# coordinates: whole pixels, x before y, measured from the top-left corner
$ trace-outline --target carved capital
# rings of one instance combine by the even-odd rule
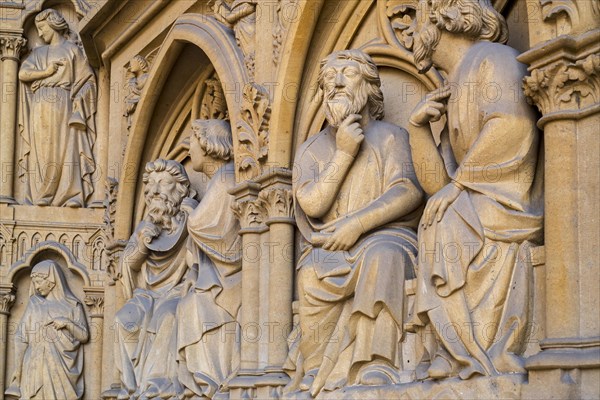
[[[266,214],[266,210],[258,199],[237,200],[232,206],[232,210],[239,220],[242,230],[240,233],[245,233],[256,232],[264,229],[264,223]]]
[[[10,59],[18,62],[20,58],[20,54],[25,47],[27,40],[20,35],[6,34],[0,34],[0,57],[3,62],[6,59]]]
[[[238,159],[239,170],[249,179],[256,176],[260,173],[261,163],[265,161],[268,155],[269,135],[269,124],[271,112],[269,94],[266,88],[255,83],[250,83],[245,86],[243,90],[243,96],[241,108],[241,120],[237,126],[239,146],[238,150],[239,154]]]
[[[266,211],[266,214],[268,218],[267,224],[274,222],[281,222],[294,223],[294,213],[292,192],[290,189],[282,188],[269,188],[271,189],[266,189],[260,192],[258,200]]]
[[[541,68],[533,69],[530,76],[525,78],[524,83],[525,93],[537,106],[543,114],[564,110],[575,110],[584,108],[600,101],[600,54],[592,54],[585,58],[572,62],[562,59],[551,65]]]
[[[13,305],[15,301],[16,297],[13,291],[2,291],[4,292],[0,292],[0,314],[9,315],[10,315],[10,310]]]
[[[98,317],[103,317],[104,313],[104,294],[96,293],[92,294],[87,294],[83,300],[87,307],[91,318]]]
[[[530,75],[524,78],[524,92],[531,103],[536,105],[543,115],[539,123],[542,127],[548,120],[565,118],[570,119],[582,117],[599,111],[600,95],[600,29],[577,37],[571,37],[563,36],[533,49],[519,56],[519,61],[531,64]]]

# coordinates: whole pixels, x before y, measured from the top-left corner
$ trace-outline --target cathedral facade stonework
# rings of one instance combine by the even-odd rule
[[[429,398],[594,399],[600,397],[600,272],[598,259],[600,208],[600,4],[599,0],[17,0],[0,5],[0,399],[414,399]]]

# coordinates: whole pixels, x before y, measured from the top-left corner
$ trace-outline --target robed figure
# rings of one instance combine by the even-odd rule
[[[190,155],[194,170],[204,173],[210,180],[205,194],[199,204],[191,213],[188,220],[189,241],[188,246],[192,269],[184,297],[180,302],[177,313],[178,329],[177,341],[180,369],[179,379],[187,389],[187,398],[212,397],[218,391],[227,391],[227,382],[237,371],[240,361],[241,263],[242,259],[240,229],[240,224],[232,209],[235,198],[227,192],[235,187],[235,167],[233,161],[233,142],[229,123],[222,120],[197,120],[192,123],[192,134],[190,140]]]
[[[11,384],[5,393],[23,399],[81,399],[84,393],[83,367],[84,363],[82,344],[87,342],[89,337],[88,326],[82,304],[71,291],[60,266],[56,262],[48,260],[40,262],[32,269],[31,278],[30,298],[15,335],[15,370]]]
[[[36,15],[35,22],[39,36],[47,45],[35,48],[22,64],[19,73],[21,84],[21,102],[19,122],[22,145],[19,176],[25,187],[24,203],[42,206],[56,206],[85,207],[94,189],[92,178],[95,168],[93,149],[96,133],[95,121],[97,94],[95,76],[82,51],[69,37],[70,31],[67,23],[59,13],[51,8]]]
[[[127,302],[115,315],[117,344],[116,353],[117,367],[120,371],[123,389],[119,395],[119,399],[139,398],[169,398],[181,395],[183,391],[178,378],[175,312],[183,291],[183,281],[187,271],[186,252],[188,211],[197,203],[189,197],[190,191],[189,179],[182,165],[175,161],[159,159],[146,165],[144,177],[144,191],[147,209],[146,217],[139,224],[129,240],[121,258],[121,277]]]
[[[296,220],[303,239],[303,247],[298,266],[299,328],[298,354],[291,353],[290,363],[285,368],[295,369],[289,390],[308,391],[313,397],[322,390],[331,390],[350,385],[382,385],[398,383],[398,372],[402,367],[400,344],[404,319],[404,280],[412,277],[416,254],[416,232],[422,195],[413,170],[407,132],[398,126],[383,122],[383,97],[377,68],[369,56],[358,50],[347,50],[331,54],[320,64],[319,85],[324,97],[323,107],[329,126],[306,141],[296,153],[293,184]]]
[[[430,323],[436,334],[437,346],[428,348],[427,377],[437,379],[458,375],[462,380],[478,375],[524,372],[522,355],[531,321],[531,276],[530,247],[540,243],[543,236],[543,211],[541,177],[538,166],[539,140],[535,114],[526,102],[520,84],[527,68],[516,61],[517,51],[503,44],[507,39],[506,22],[487,0],[467,0],[464,4],[447,0],[431,3],[424,0],[420,3],[414,40],[415,61],[422,72],[434,65],[447,75],[448,85],[430,94],[414,109],[410,119],[410,140],[420,182],[429,196],[419,230],[419,254],[415,308],[415,328]],[[438,120],[445,112],[448,126],[443,130],[438,149],[429,129],[429,122]],[[440,166],[436,175],[429,173]]]

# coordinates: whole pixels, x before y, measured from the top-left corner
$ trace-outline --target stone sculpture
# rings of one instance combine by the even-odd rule
[[[81,399],[84,393],[83,365],[84,359],[81,345],[89,339],[88,327],[82,304],[71,291],[59,265],[55,261],[46,260],[35,265],[31,273],[30,298],[23,316],[17,328],[15,339],[15,369],[10,386],[6,391],[7,395],[23,399]]]
[[[186,250],[188,209],[195,206],[196,202],[190,198],[190,185],[188,177],[182,165],[175,161],[160,159],[147,163],[143,180],[145,185],[144,194],[148,209],[145,219],[138,224],[123,253],[121,260],[122,281],[127,302],[116,314],[117,340],[116,358],[123,386],[119,398],[141,397],[150,398],[158,397],[165,398],[180,395],[183,390],[177,378],[176,309],[183,292],[184,277],[187,271]]]
[[[71,33],[67,23],[60,13],[52,9],[46,9],[36,16],[35,23],[39,35],[46,45],[35,48],[22,64],[19,72],[22,100],[20,110],[20,132],[22,140],[21,172],[20,177],[25,186],[24,200],[27,205],[84,207],[94,190],[92,178],[95,168],[93,149],[96,132],[95,121],[97,94],[95,76],[82,51],[70,38]]]
[[[228,122],[221,120],[197,120],[192,123],[193,132],[190,139],[190,155],[194,170],[205,173],[210,179],[206,193],[197,207],[191,213],[188,219],[189,242],[188,247],[193,273],[189,277],[186,287],[189,291],[181,301],[177,311],[178,330],[177,343],[180,367],[179,379],[188,390],[188,398],[211,397],[219,390],[223,391],[227,381],[237,371],[240,360],[240,339],[239,312],[241,304],[241,238],[238,233],[241,227],[231,208],[235,198],[227,193],[235,184],[235,169],[233,161],[233,145],[231,129]]]
[[[257,0],[235,0],[229,5],[222,0],[216,0],[214,6],[215,18],[224,24],[233,28],[235,36],[236,42],[243,52],[246,66],[251,76],[253,76],[255,67],[255,44],[256,22],[256,14]]]
[[[297,388],[290,386],[287,390],[300,389],[314,396],[322,390],[330,390],[355,384],[384,385],[398,382],[398,372],[401,367],[400,345],[403,322],[403,296],[405,275],[412,276],[416,253],[416,229],[423,195],[411,166],[411,157],[408,134],[404,129],[383,121],[383,97],[378,70],[370,57],[358,49],[335,52],[321,62],[319,89],[324,98],[323,107],[329,126],[306,141],[296,154],[293,184],[296,220],[304,241],[303,251],[298,264],[299,321],[301,334],[295,373],[303,376]]]
[[[127,119],[127,129],[131,127],[133,116],[140,98],[142,90],[147,80],[149,67],[147,60],[142,55],[136,55],[130,62],[128,72],[130,75],[127,85],[128,93],[125,98],[125,110],[123,114]]]
[[[422,72],[434,65],[447,75],[447,86],[428,94],[411,114],[409,131],[413,157],[421,185],[429,197],[419,229],[419,252],[417,294],[415,305],[416,327],[430,322],[436,332],[437,348],[429,349],[430,363],[427,376],[436,379],[457,375],[464,380],[476,375],[523,372],[522,354],[529,321],[530,277],[529,246],[542,240],[542,199],[539,179],[535,180],[539,141],[535,115],[525,101],[520,84],[526,73],[526,67],[516,61],[517,51],[503,44],[507,39],[506,22],[487,0],[447,1],[428,2],[424,0],[419,4],[413,50],[416,64]],[[429,122],[439,120],[444,113],[447,117],[447,128],[442,132],[439,152],[429,129]],[[426,171],[439,170],[436,176]]]

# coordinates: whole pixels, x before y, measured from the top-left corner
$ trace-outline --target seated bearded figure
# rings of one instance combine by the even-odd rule
[[[177,306],[182,295],[184,276],[188,269],[186,261],[187,212],[182,209],[182,204],[192,207],[197,203],[189,197],[190,183],[183,166],[179,162],[160,159],[147,164],[143,179],[145,186],[145,199],[148,210],[145,219],[138,224],[123,253],[121,264],[122,281],[127,302],[116,314],[117,330],[117,366],[120,370],[123,389],[118,398],[170,398],[182,394],[183,390],[177,377],[176,329],[175,315]]]
[[[402,339],[404,288],[405,276],[412,277],[417,243],[414,229],[417,225],[423,196],[412,167],[408,134],[404,129],[383,121],[383,98],[378,70],[370,57],[357,49],[332,53],[320,64],[319,87],[324,97],[323,108],[329,126],[306,141],[297,151],[293,182],[296,219],[304,244],[298,266],[299,325],[301,332],[297,354],[292,353],[289,360],[296,370],[288,391],[301,390],[315,397],[321,390],[331,390],[350,385],[384,385],[398,382],[398,372],[402,365],[400,343]]]
[[[235,169],[233,161],[233,142],[229,123],[222,120],[196,120],[192,124],[189,152],[194,170],[203,173],[210,179],[206,192],[198,206],[191,212],[187,223],[189,236],[188,245],[188,262],[192,267],[186,283],[186,290],[177,310],[178,332],[177,343],[180,371],[179,377],[186,390],[186,399],[211,398],[218,392],[224,392],[228,380],[237,371],[240,360],[240,337],[239,314],[241,303],[241,239],[239,235],[240,225],[231,208],[235,198],[227,192],[235,186]]]

